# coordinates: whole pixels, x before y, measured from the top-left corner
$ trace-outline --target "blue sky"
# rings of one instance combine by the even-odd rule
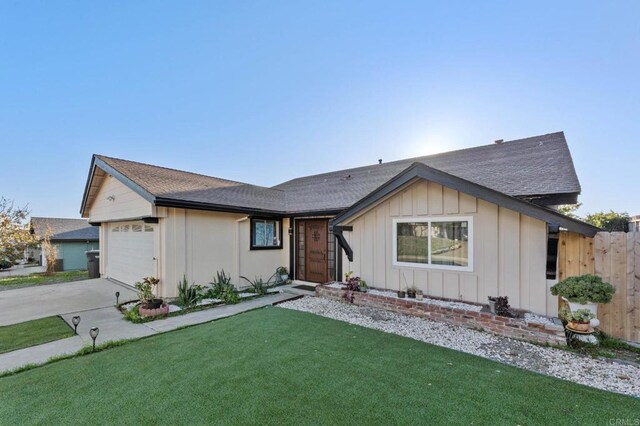
[[[640,151],[640,2],[439,2],[254,2],[137,1],[133,2],[0,1],[0,194],[21,204],[29,203],[34,215],[77,217],[92,153],[99,153],[268,186],[299,176],[384,161],[565,130],[583,188],[583,213],[611,209],[640,214],[640,200],[633,189],[639,182],[637,167]]]

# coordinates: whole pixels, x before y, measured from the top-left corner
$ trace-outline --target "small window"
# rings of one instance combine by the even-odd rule
[[[120,232],[120,226],[116,226],[112,228],[112,232]]]
[[[123,225],[121,228],[123,229],[120,231],[125,232],[129,232],[129,225]]]
[[[251,242],[250,249],[282,249],[282,224],[280,219],[274,219],[252,218],[250,223],[251,229]]]
[[[472,217],[445,217],[435,218],[395,219],[393,229],[394,257],[394,265],[401,266],[468,271],[472,271]]]
[[[131,225],[131,228],[132,232],[142,232],[142,225]]]
[[[144,228],[144,232],[152,232],[154,231],[154,227],[150,225],[145,225]]]

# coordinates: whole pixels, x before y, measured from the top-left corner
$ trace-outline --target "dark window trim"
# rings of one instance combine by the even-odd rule
[[[250,218],[250,250],[278,250],[283,248],[283,223],[282,218],[270,217],[256,216]],[[255,220],[262,220],[260,221],[268,220],[278,222],[278,237],[279,245],[275,246],[254,246],[253,242],[254,240],[254,224]]]

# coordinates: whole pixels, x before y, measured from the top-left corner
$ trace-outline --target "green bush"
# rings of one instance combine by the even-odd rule
[[[224,270],[217,272],[213,282],[210,283],[211,287],[206,291],[206,297],[216,299],[220,299],[224,300],[225,293],[231,292],[235,292],[235,289],[231,282],[231,276],[226,274]]]
[[[238,303],[239,299],[239,297],[235,290],[233,286],[229,286],[224,289],[224,290],[222,294],[220,295],[219,299],[223,300],[224,303],[229,304],[233,304]]]
[[[179,306],[186,308],[194,306],[204,297],[204,291],[202,286],[194,284],[189,285],[189,284],[185,275],[182,280],[178,283],[178,293],[177,297],[176,302]]]
[[[600,277],[594,275],[586,274],[586,275],[570,277],[551,287],[551,293],[554,295],[559,295],[567,299],[571,302],[583,304],[590,303],[609,303],[612,297],[615,292],[615,288],[610,284],[602,281]]]
[[[595,316],[590,310],[586,309],[579,309],[574,312],[571,312],[568,317],[569,321],[574,321],[580,323],[588,323],[591,319],[595,318]]]

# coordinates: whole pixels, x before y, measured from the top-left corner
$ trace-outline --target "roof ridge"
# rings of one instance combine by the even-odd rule
[[[94,154],[97,158],[104,159],[104,158],[113,160],[122,161],[161,169],[183,173],[190,174],[190,175],[199,176],[211,179],[215,179],[221,181],[239,184],[247,184],[247,183],[218,177],[214,176],[207,175],[169,167],[156,165],[137,161],[114,157],[112,157],[100,154]],[[119,172],[123,173],[120,169]]]
[[[68,220],[83,221],[88,222],[88,219],[82,218],[70,218],[52,217],[32,216],[30,216],[30,219],[45,219],[50,220],[48,219],[61,220]]]
[[[319,177],[325,175],[330,175],[342,172],[353,171],[358,171],[364,169],[381,165],[390,165],[404,163],[412,163],[421,160],[435,158],[439,156],[448,155],[467,151],[483,149],[496,146],[495,141],[494,143],[469,147],[427,155],[395,160],[380,164],[372,164],[326,172],[298,177],[293,178],[278,184],[271,188],[278,189],[274,187],[299,180],[314,177]],[[546,140],[555,140],[550,136],[562,136],[564,139],[564,131],[558,131],[545,134],[501,142],[500,146],[529,142],[533,140],[545,139]]]

